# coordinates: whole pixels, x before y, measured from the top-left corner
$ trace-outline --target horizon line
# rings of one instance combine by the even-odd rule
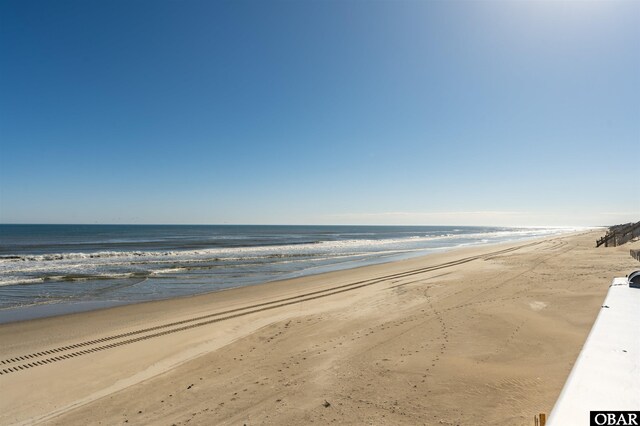
[[[39,223],[15,222],[0,222],[0,226],[7,225],[16,225],[31,226],[35,225],[52,226],[72,226],[76,225],[85,226],[316,226],[320,227],[343,226],[357,226],[370,227],[374,226],[381,227],[414,227],[425,226],[458,227],[493,227],[516,228],[600,228],[613,226],[620,224],[604,225],[505,225],[484,225],[480,224],[474,225],[454,224],[456,225],[430,224],[332,224],[315,224],[311,223],[305,224],[265,223],[47,223],[43,222]]]

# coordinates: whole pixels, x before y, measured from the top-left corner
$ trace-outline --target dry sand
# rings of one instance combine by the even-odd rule
[[[0,423],[97,424],[325,424],[532,425],[534,413],[550,411],[598,313],[612,278],[640,268],[640,264],[629,256],[630,244],[617,248],[593,248],[600,231],[533,241],[463,249],[414,259],[168,301],[154,302],[0,326]]]

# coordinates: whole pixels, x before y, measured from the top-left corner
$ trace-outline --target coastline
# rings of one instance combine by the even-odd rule
[[[410,258],[459,247],[530,239],[579,230],[575,228],[445,227],[441,226],[382,227],[364,226],[229,226],[222,225],[192,226],[129,226],[27,225],[19,227],[0,225],[0,323],[88,310],[99,307],[114,306],[205,293],[236,287],[256,284]]]
[[[153,423],[158,421],[233,424],[285,424],[319,422],[398,424],[425,423],[468,424],[471,419],[479,424],[529,424],[533,414],[550,410],[592,325],[612,277],[626,274],[637,262],[628,255],[628,247],[602,250],[591,247],[599,230],[525,241],[461,248],[414,258],[209,293],[0,325],[0,361],[25,357],[14,365],[35,364],[0,377],[1,389],[11,389],[0,403],[0,424],[41,421],[54,424],[81,424],[103,422]],[[34,361],[61,358],[36,366]],[[49,355],[33,355],[54,349]]]
[[[334,272],[412,259],[464,248],[474,248],[489,247],[502,244],[525,242],[562,235],[568,235],[589,231],[597,228],[567,231],[563,233],[540,236],[521,237],[503,241],[460,243],[455,245],[440,247],[428,247],[406,251],[378,254],[372,252],[373,256],[353,259],[326,264],[293,271],[274,278],[266,278],[244,284],[238,284],[205,290],[193,293],[169,295],[148,295],[148,299],[119,300],[115,299],[111,300],[95,299],[62,301],[58,300],[8,307],[0,309],[0,324],[72,314],[155,301],[169,300],[184,297],[189,297],[230,290],[239,287],[252,286],[274,282],[282,281]],[[546,230],[551,228],[540,228]]]

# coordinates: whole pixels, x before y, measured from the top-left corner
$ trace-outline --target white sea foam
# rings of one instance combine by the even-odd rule
[[[47,282],[54,282],[66,281],[68,282],[113,279],[143,278],[148,274],[137,272],[128,272],[126,273],[102,273],[79,275],[48,275],[43,277],[31,278],[12,276],[8,276],[0,277],[0,287],[7,286],[18,285],[35,284]]]
[[[158,275],[165,274],[169,274],[179,272],[183,272],[187,270],[188,270],[188,268],[182,267],[177,267],[173,268],[161,269],[153,271],[152,273]]]
[[[5,277],[0,279],[0,286],[22,285],[27,284],[33,284],[45,282],[43,278],[31,278],[9,277]]]

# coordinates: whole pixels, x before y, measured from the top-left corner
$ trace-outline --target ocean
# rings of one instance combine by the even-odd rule
[[[234,287],[401,259],[464,246],[525,239],[567,232],[567,228],[527,228],[427,226],[281,226],[189,225],[0,225],[0,322],[10,319],[21,319],[60,313],[209,292]],[[25,314],[16,316],[16,309]]]

